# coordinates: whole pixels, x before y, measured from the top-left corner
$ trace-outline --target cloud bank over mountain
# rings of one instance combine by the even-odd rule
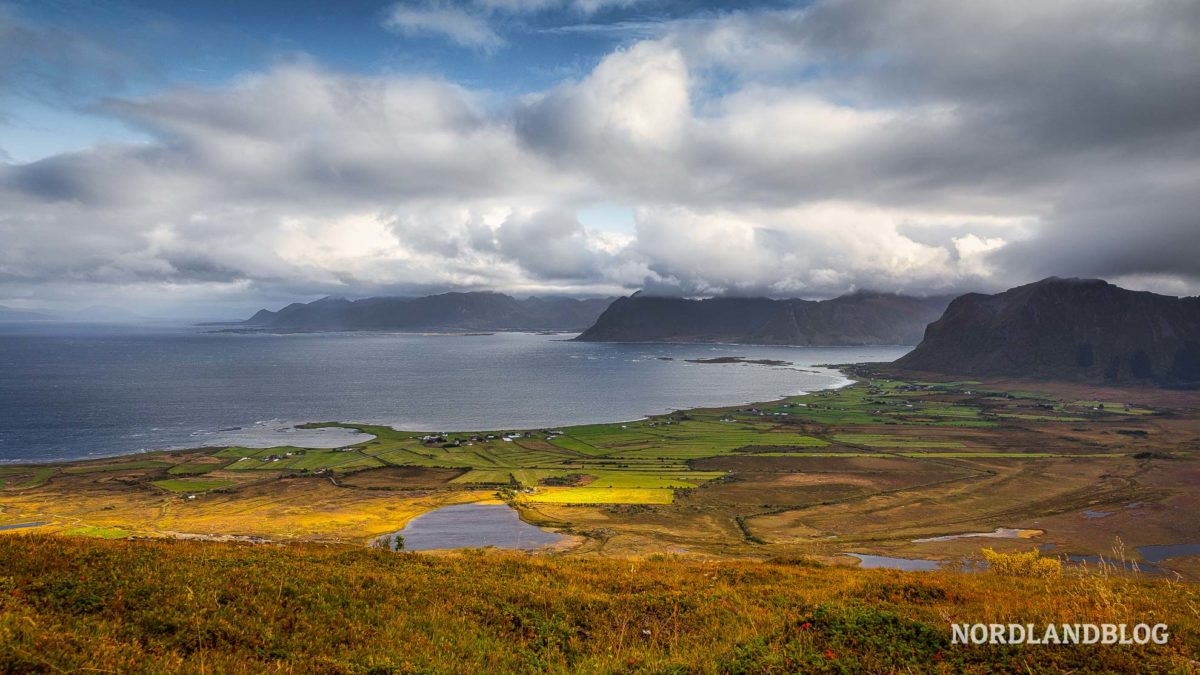
[[[1200,6],[1190,2],[882,2],[822,1],[797,9],[762,8],[656,20],[649,38],[643,25],[585,71],[533,92],[502,92],[435,73],[351,73],[300,55],[218,84],[170,84],[152,92],[105,97],[91,113],[118,120],[149,140],[104,143],[27,162],[0,161],[0,302],[10,305],[122,294],[149,302],[257,303],[327,294],[356,295],[483,289],[520,293],[612,294],[642,287],[660,293],[827,297],[862,288],[929,294],[1002,288],[1051,274],[1104,277],[1132,287],[1195,295],[1200,285],[1200,30]],[[398,33],[429,29],[446,33],[450,42],[494,52],[534,34],[488,24],[499,9],[439,5],[394,9],[381,20]],[[589,221],[580,214],[598,204],[632,213],[632,227]],[[26,55],[0,50],[0,74],[31,68]],[[411,12],[458,12],[471,21],[438,24]],[[0,12],[0,34],[31,28]],[[90,46],[63,32],[63,55]],[[571,2],[556,11],[588,15]]]

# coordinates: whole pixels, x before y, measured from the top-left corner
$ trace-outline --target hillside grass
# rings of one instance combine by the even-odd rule
[[[86,464],[64,468],[65,473],[76,474],[99,473],[163,468],[172,466],[167,462],[152,460],[128,461],[105,464]]]
[[[223,465],[219,463],[183,463],[172,466],[166,472],[171,475],[190,476],[206,474],[216,470],[222,469]]]
[[[909,573],[814,566],[800,559],[775,562],[573,558],[485,552],[437,556],[319,545],[260,546],[182,541],[107,541],[80,537],[0,536],[0,672],[283,672],[368,673],[435,672],[698,672],[703,673],[876,672],[1188,672],[1200,647],[1200,596],[1195,585],[1142,581],[1098,575],[1039,578],[943,572]],[[1172,638],[1165,646],[956,646],[949,643],[951,621],[996,623],[1167,622]]]
[[[68,529],[63,532],[64,535],[73,536],[82,536],[95,537],[105,539],[122,539],[128,537],[131,533],[125,529],[111,527],[107,528],[90,526],[82,526]]]

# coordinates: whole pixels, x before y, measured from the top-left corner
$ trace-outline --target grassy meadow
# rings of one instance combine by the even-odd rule
[[[661,555],[637,560],[477,551],[446,555],[398,554],[358,547],[305,544],[270,546],[160,540],[129,542],[25,534],[0,539],[0,672],[265,672],[394,673],[417,672],[741,673],[830,672],[1189,672],[1200,649],[1200,593],[1195,585],[1145,581],[1095,573],[1039,577],[941,572],[908,573],[819,566],[799,558],[769,561],[693,560]],[[993,623],[1166,622],[1172,635],[1167,645],[1085,646],[952,645],[949,624],[956,621]]]

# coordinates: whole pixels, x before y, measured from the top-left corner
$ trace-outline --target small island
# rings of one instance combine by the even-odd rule
[[[750,359],[739,356],[724,356],[722,357],[687,359],[687,363],[710,364],[745,364],[775,366],[792,366],[792,362],[782,360],[768,359]]]

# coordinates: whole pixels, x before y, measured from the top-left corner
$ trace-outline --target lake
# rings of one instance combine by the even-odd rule
[[[469,336],[441,336],[369,333],[229,334],[191,326],[136,326],[8,323],[0,327],[0,463],[78,459],[164,448],[231,445],[339,445],[355,440],[338,432],[299,432],[292,426],[305,421],[347,421],[385,424],[413,431],[489,430],[624,421],[681,408],[754,402],[845,384],[840,374],[814,364],[895,360],[910,347],[840,347],[836,348],[586,343],[566,341],[570,337],[509,333]],[[789,361],[789,367],[736,363],[691,363],[687,360],[723,356]]]
[[[398,533],[404,540],[403,550],[417,551],[422,550],[492,547],[507,549],[533,550],[552,546],[564,540],[565,536],[525,523],[511,507],[501,504],[462,504],[442,507],[414,518]],[[388,548],[394,548],[394,534],[380,541]]]

